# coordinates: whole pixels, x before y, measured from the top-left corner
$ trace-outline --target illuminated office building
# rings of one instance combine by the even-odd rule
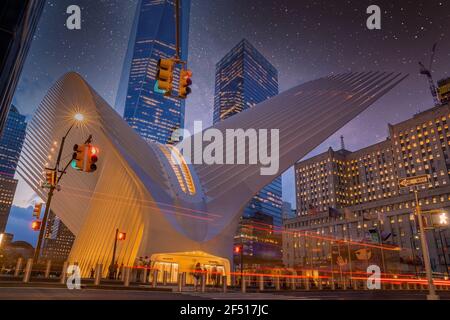
[[[18,81],[30,46],[33,38],[33,35],[45,4],[46,0],[2,0],[0,3],[0,102],[0,135],[4,127],[7,118]]]
[[[284,261],[290,266],[318,261],[325,261],[329,253],[328,242],[303,236],[297,237],[295,231],[358,241],[370,239],[370,233],[378,233],[378,237],[385,238],[384,243],[401,247],[400,259],[411,272],[418,268],[414,261],[420,260],[420,243],[415,221],[412,216],[415,206],[414,195],[409,189],[399,188],[398,179],[427,174],[430,180],[429,184],[420,188],[419,197],[423,210],[437,210],[450,213],[450,106],[446,104],[417,114],[412,118],[394,125],[389,125],[389,137],[384,141],[354,152],[343,149],[335,151],[330,148],[327,152],[297,163],[295,167],[298,217],[285,222],[285,228],[294,232],[285,234]],[[433,269],[438,272],[445,272],[450,261],[450,234],[448,228],[427,232]]]
[[[278,73],[275,67],[248,41],[244,39],[222,58],[216,67],[214,114],[214,123],[221,122],[278,94]],[[271,219],[272,226],[282,227],[282,186],[281,177],[277,177],[273,182],[261,190],[250,202],[244,211],[243,218],[247,224],[252,222],[251,218],[257,215],[268,215]],[[239,232],[236,240],[237,244],[243,241],[249,245],[244,245],[244,254],[253,257],[260,255],[264,257],[266,253],[257,246],[251,243],[252,235],[247,235],[243,232],[241,236],[247,239],[240,239]],[[241,226],[240,230],[247,230]]]
[[[26,129],[27,125],[25,121],[26,117],[20,114],[15,106],[12,105],[3,132],[0,136],[0,233],[5,230],[8,218],[14,197],[17,185],[17,181],[14,177],[19,160],[23,142],[25,138]]]
[[[129,75],[126,79],[128,85],[125,105],[124,118],[133,129],[143,138],[147,141],[155,141],[165,144],[170,143],[172,134],[176,130],[184,127],[185,105],[183,100],[172,97],[167,97],[155,92],[157,65],[160,58],[170,58],[176,55],[175,24],[175,2],[168,0],[157,1],[151,0],[141,0],[136,24],[133,28],[132,36],[135,35],[133,46],[133,54]],[[186,61],[188,54],[188,45],[190,0],[183,0],[181,4],[181,44],[181,58]],[[174,94],[177,94],[179,69],[177,66],[174,81]],[[116,109],[120,110],[121,106],[116,105]],[[126,64],[125,69],[130,68]]]
[[[44,236],[44,240],[40,258],[41,257],[44,260],[51,260],[53,264],[59,264],[64,263],[67,259],[69,255],[72,248],[75,237],[73,234],[55,214],[51,211],[48,218],[46,230]]]

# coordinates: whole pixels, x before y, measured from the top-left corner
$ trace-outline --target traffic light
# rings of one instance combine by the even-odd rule
[[[71,164],[72,168],[73,168],[79,171],[83,171],[85,159],[85,145],[76,145],[78,144],[74,145],[73,150],[74,151],[72,159],[73,159]]]
[[[121,232],[119,233],[118,234],[118,240],[122,241],[126,239],[126,233]]]
[[[73,159],[71,164],[73,168],[79,171],[88,172],[93,172],[97,170],[96,162],[98,161],[99,149],[89,144],[83,145],[75,145],[74,150]]]
[[[55,186],[56,184],[56,172],[52,170],[47,170],[46,173],[46,180],[47,184],[51,186]]]
[[[42,221],[38,220],[36,220],[32,222],[31,227],[33,231],[39,231],[41,229]]]
[[[236,254],[240,254],[242,251],[242,247],[241,245],[237,245],[234,247],[234,251]]]
[[[163,91],[166,96],[170,96],[172,90],[173,76],[175,61],[171,59],[160,59],[158,62],[158,68],[156,76],[157,84],[158,89],[162,91]]]
[[[192,71],[190,70],[181,70],[180,74],[179,89],[179,97],[183,99],[186,99],[189,94],[191,94],[192,90],[190,87],[192,84],[192,79],[191,81],[192,75]]]
[[[97,170],[97,166],[96,164],[98,160],[99,150],[99,149],[91,145],[88,145],[88,150],[86,167],[84,171],[87,172],[93,172]]]
[[[41,203],[37,204],[36,203],[33,211],[33,217],[37,218],[35,219],[40,219],[40,216],[42,209],[43,204]]]

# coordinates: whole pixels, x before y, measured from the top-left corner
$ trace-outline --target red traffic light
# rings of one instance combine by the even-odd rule
[[[234,252],[237,254],[241,253],[242,247],[241,245],[238,245],[234,247]]]
[[[41,229],[42,221],[38,220],[36,220],[32,222],[31,227],[33,231],[39,231]]]
[[[119,240],[121,241],[126,239],[126,233],[121,232],[119,233],[118,234],[118,240]]]

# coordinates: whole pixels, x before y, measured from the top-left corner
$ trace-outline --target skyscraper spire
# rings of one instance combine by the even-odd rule
[[[340,138],[341,140],[341,150],[345,150],[345,146],[344,137],[342,134]]]

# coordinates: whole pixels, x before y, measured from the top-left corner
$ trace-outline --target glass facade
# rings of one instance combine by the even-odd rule
[[[128,88],[125,103],[124,119],[146,140],[159,142],[165,144],[170,143],[172,134],[176,130],[184,127],[185,107],[184,101],[170,97],[166,97],[154,91],[158,60],[162,58],[170,58],[176,54],[175,39],[176,30],[175,23],[175,2],[168,0],[142,0],[140,4],[132,58],[128,80]],[[190,0],[183,0],[181,4],[181,35],[181,58],[187,61],[189,24]],[[178,82],[179,68],[175,70],[174,89],[178,89]],[[115,107],[120,109],[120,105]]]
[[[44,7],[46,0],[2,0],[0,3],[0,135],[4,128],[5,123],[16,88],[34,32]]]
[[[259,52],[252,46],[250,42],[244,39],[229,52],[216,66],[215,90],[214,113],[214,123],[224,120],[242,111],[253,107],[257,104],[278,94],[278,73],[275,67]],[[244,217],[251,217],[257,212],[269,215],[273,218],[273,224],[278,227],[282,227],[282,190],[281,177],[278,177],[270,184],[261,190],[250,202],[244,213]]]
[[[26,128],[25,116],[21,115],[15,106],[11,106],[5,126],[4,130],[0,138],[0,233],[4,232],[14,197],[15,191],[17,186],[17,182],[14,178],[22,147],[25,136]]]
[[[0,139],[0,175],[11,177],[14,177],[19,159],[22,146],[25,137],[26,127],[27,125],[25,121],[27,118],[19,113],[16,107],[12,106],[7,119],[5,129]]]

